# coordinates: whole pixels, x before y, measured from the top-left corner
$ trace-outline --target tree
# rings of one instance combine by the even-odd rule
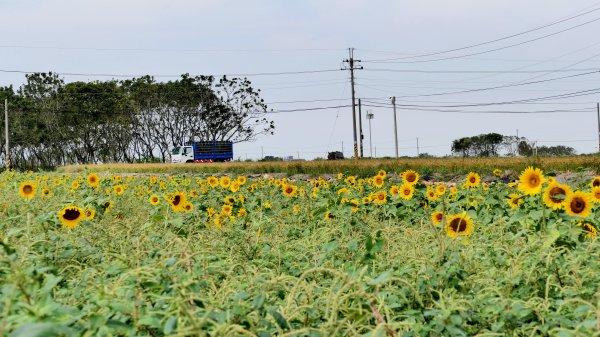
[[[453,141],[452,148],[453,153],[466,157],[474,156],[479,157],[499,156],[499,150],[504,139],[504,136],[496,133],[490,133],[488,134],[483,134],[476,136],[468,137],[464,137]]]

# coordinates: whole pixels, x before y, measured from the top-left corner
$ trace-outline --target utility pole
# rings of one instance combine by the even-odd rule
[[[397,128],[396,109],[396,97],[394,96],[392,97],[393,113],[394,130],[395,146],[395,155],[397,159],[398,157],[398,143]]]
[[[361,100],[359,97],[358,101],[359,111],[359,130],[360,150],[360,158],[362,158],[364,157],[363,148],[363,141],[364,137],[362,129],[362,114],[361,110],[362,110]]]
[[[9,140],[8,119],[8,101],[6,98],[4,103],[5,107],[5,154],[6,152],[5,158],[6,166],[6,170],[10,170],[10,166],[9,145]]]
[[[598,125],[598,129],[599,145],[598,143],[599,149],[599,153],[600,151],[600,103],[597,103],[597,111]],[[8,137],[7,138],[8,140]]]
[[[264,159],[263,145],[262,147],[261,145],[261,160]]]
[[[349,58],[343,61],[344,63],[348,63],[350,66],[341,70],[350,70],[351,80],[351,89],[352,103],[353,125],[353,129],[354,151],[354,158],[358,160],[358,145],[357,141],[356,120],[356,115],[355,92],[355,86],[354,69],[364,69],[360,66],[355,67],[355,62],[362,62],[359,60],[354,60],[353,55],[354,48],[349,48]]]
[[[370,152],[370,158],[373,158],[372,137],[371,124],[371,121],[374,117],[374,113],[373,115],[372,110],[367,110],[367,118],[369,121],[369,134]]]
[[[421,156],[420,155],[419,146],[419,139],[417,136],[416,140],[417,150],[417,157]]]

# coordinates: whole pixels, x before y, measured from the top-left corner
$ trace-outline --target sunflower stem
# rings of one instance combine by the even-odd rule
[[[542,222],[541,231],[544,232],[546,231],[546,220],[545,209],[543,199],[543,194],[540,194],[540,198],[539,200],[541,208],[542,216]]]

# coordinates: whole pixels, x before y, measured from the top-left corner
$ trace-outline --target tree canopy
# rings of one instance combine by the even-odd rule
[[[119,81],[115,80],[67,83],[55,73],[36,73],[26,75],[26,82],[15,91],[13,87],[0,87],[0,99],[9,98],[9,135],[11,146],[11,161],[13,166],[28,168],[40,167],[47,168],[68,164],[87,163],[157,161],[169,160],[169,150],[174,146],[193,141],[231,141],[235,143],[255,140],[259,135],[274,134],[275,124],[267,118],[268,108],[260,96],[260,90],[254,89],[249,79],[223,77],[217,80],[211,76],[192,76],[185,74],[175,81],[157,82],[151,75]],[[1,148],[2,158],[5,158],[4,147]],[[4,131],[0,136],[4,143]]]

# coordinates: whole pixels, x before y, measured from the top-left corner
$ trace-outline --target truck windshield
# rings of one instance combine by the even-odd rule
[[[172,154],[175,155],[176,155],[180,154],[181,148],[182,147],[176,147],[172,150]]]

